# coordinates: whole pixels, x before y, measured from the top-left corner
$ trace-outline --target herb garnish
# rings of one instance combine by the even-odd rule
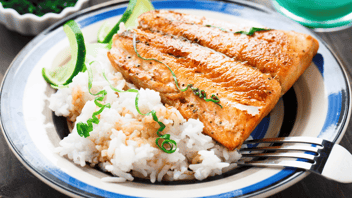
[[[160,127],[157,131],[158,138],[156,138],[156,145],[163,151],[170,154],[175,152],[177,148],[177,144],[174,140],[170,139],[170,134],[165,134],[163,135],[159,133],[165,129],[165,125],[161,122],[159,121],[155,110],[153,110],[145,114],[141,113],[141,112],[138,106],[139,97],[139,93],[138,90],[134,89],[130,89],[126,91],[122,91],[117,89],[111,85],[104,72],[103,75],[107,82],[109,83],[110,87],[113,91],[121,93],[126,92],[133,92],[137,93],[135,100],[135,105],[137,112],[141,115],[147,116],[151,114],[153,118],[153,120],[157,122],[158,123]],[[159,140],[162,139],[164,140],[162,142],[160,146],[159,144]],[[165,144],[169,145],[169,149],[165,148]]]
[[[98,103],[103,101],[107,93],[106,90],[102,90],[95,94],[91,93],[92,84],[93,76],[91,69],[87,69],[88,75],[88,90],[91,95],[96,96],[97,96],[94,100],[94,102],[100,109],[92,114],[92,118],[88,119],[86,123],[81,122],[77,123],[77,130],[78,134],[82,137],[83,135],[85,138],[90,136],[89,134],[92,130],[93,132],[93,123],[95,124],[99,124],[99,120],[96,116],[100,114],[105,108],[109,108],[111,107],[110,103],[103,105],[105,104]]]
[[[251,28],[248,32],[244,31],[240,31],[234,32],[227,30],[221,27],[210,25],[204,25],[207,27],[212,27],[217,28],[223,31],[228,33],[232,33],[236,34],[238,33],[248,35],[248,36],[252,36],[255,32],[262,31],[268,31],[273,29],[258,28],[256,27],[251,27]]]
[[[146,116],[151,114],[153,118],[153,120],[157,122],[158,123],[160,127],[157,131],[158,138],[156,138],[156,145],[162,150],[167,153],[172,153],[176,151],[177,147],[177,145],[175,141],[171,139],[170,138],[170,134],[166,134],[162,135],[159,133],[165,129],[165,125],[161,122],[159,121],[155,110],[153,110],[145,114],[141,113],[138,106],[139,94],[138,92],[135,101],[135,105],[138,113]],[[168,149],[165,148],[165,144],[169,145],[170,148]],[[159,144],[159,140],[162,139],[164,139],[163,140],[160,146]]]
[[[167,67],[169,71],[170,71],[175,82],[176,86],[178,89],[178,90],[183,92],[188,90],[189,87],[193,92],[194,94],[200,98],[205,100],[207,102],[213,102],[218,105],[222,108],[222,107],[219,103],[220,101],[218,97],[214,94],[209,98],[207,100],[206,96],[206,92],[203,90],[198,89],[200,88],[193,87],[193,84],[189,84],[183,89],[180,88],[179,85],[177,78],[175,74],[170,67],[166,64],[156,59],[152,58],[145,58],[140,55],[137,50],[136,43],[137,43],[136,39],[136,35],[134,32],[133,37],[133,44],[134,50],[138,57],[144,60],[148,60],[146,61],[152,60],[162,64]]]
[[[141,113],[138,106],[139,94],[138,90],[134,89],[130,89],[126,91],[119,90],[112,86],[103,71],[103,75],[105,79],[109,84],[110,87],[113,91],[121,93],[126,92],[132,92],[137,93],[135,100],[135,105],[136,109],[139,114],[147,116],[151,114],[154,120],[158,123],[160,127],[157,131],[158,138],[156,138],[156,145],[163,151],[170,154],[175,152],[177,148],[177,144],[174,140],[170,139],[170,134],[165,134],[163,135],[159,133],[165,129],[165,125],[159,121],[155,109],[145,114]],[[87,67],[88,75],[88,89],[90,94],[94,96],[99,96],[95,98],[94,103],[101,109],[93,113],[92,118],[88,119],[86,123],[81,122],[77,123],[77,131],[80,136],[85,138],[90,136],[89,134],[93,129],[93,124],[99,124],[99,120],[96,116],[100,114],[105,108],[109,108],[111,107],[110,103],[103,105],[97,101],[103,102],[104,98],[107,93],[105,89],[101,91],[96,94],[91,93],[90,89],[92,88],[92,84],[93,76],[91,69]],[[163,139],[162,143],[159,145],[159,139]],[[169,148],[165,148],[165,144],[169,145]],[[91,65],[93,63],[93,62],[89,64]]]

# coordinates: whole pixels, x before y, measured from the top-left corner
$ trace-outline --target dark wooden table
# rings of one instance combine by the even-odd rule
[[[50,187],[38,179],[23,166],[14,155],[9,148],[1,132],[0,135],[0,198],[10,197],[13,198],[19,197],[40,198],[44,198],[68,197]],[[352,184],[342,184],[328,180],[313,174],[311,174],[296,184],[281,192],[270,197],[273,198],[288,198],[292,197],[302,198],[315,197],[319,198],[340,197],[352,197]],[[11,62],[20,51],[34,37],[20,35],[20,34],[7,30],[3,25],[0,25],[0,80],[1,80]],[[352,27],[338,32],[322,33],[317,33],[336,53],[344,64],[347,71],[351,76],[352,72]],[[350,121],[346,132],[340,144],[352,152],[352,121]],[[270,0],[249,0],[268,7],[272,9]],[[90,4],[93,5],[103,2],[105,0],[91,0]],[[351,172],[345,174],[352,174],[352,169]]]

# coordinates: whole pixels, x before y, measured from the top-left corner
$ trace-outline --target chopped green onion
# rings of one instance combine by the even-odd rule
[[[158,138],[156,138],[156,144],[160,149],[169,154],[175,152],[177,148],[177,145],[175,141],[171,139],[170,138],[170,134],[165,134],[163,135],[159,133],[165,129],[165,125],[161,122],[159,121],[155,110],[153,110],[145,114],[141,113],[138,106],[139,93],[138,93],[135,100],[135,105],[137,110],[139,114],[143,115],[147,115],[146,116],[151,114],[153,118],[153,120],[157,122],[158,123],[160,127],[157,131]],[[165,148],[165,144],[169,145],[170,148],[168,149]],[[159,144],[159,140],[162,139],[164,139],[163,140],[160,146]]]
[[[210,27],[217,28],[225,32],[231,32],[221,27],[218,26],[208,25],[209,24],[205,25],[205,27]]]
[[[175,74],[174,73],[170,67],[166,64],[156,59],[152,58],[145,58],[140,55],[137,50],[136,43],[137,43],[136,40],[136,35],[134,32],[133,37],[133,44],[134,50],[139,58],[143,59],[144,60],[152,60],[162,64],[168,68],[172,75],[177,87],[180,91],[185,91],[187,90],[190,85],[191,87],[190,83],[185,89],[180,89],[178,81]]]
[[[213,102],[218,105],[222,108],[222,107],[219,103],[220,101],[218,97],[213,94],[212,95],[210,99],[207,99],[206,96],[206,92],[203,90],[199,91],[199,89],[198,88],[194,88],[192,84],[189,84],[183,89],[180,88],[179,85],[177,78],[175,74],[169,66],[161,61],[158,60],[153,58],[145,58],[140,55],[137,50],[136,43],[137,43],[136,39],[136,35],[134,32],[133,37],[133,44],[134,50],[138,57],[144,60],[148,60],[146,61],[152,60],[162,64],[167,67],[169,71],[170,71],[175,82],[176,86],[178,89],[178,90],[183,92],[188,90],[189,87],[193,92],[194,94],[207,102]],[[217,99],[214,99],[215,98]]]
[[[220,101],[218,97],[214,94],[212,94],[211,98],[207,99],[206,96],[206,92],[204,90],[200,90],[197,88],[195,88],[191,86],[190,88],[191,88],[194,94],[200,98],[204,99],[207,102],[213,102],[218,105],[222,108],[222,107],[219,103]]]
[[[268,31],[273,29],[258,28],[256,27],[251,27],[251,28],[248,32],[246,31],[241,31],[233,32],[225,29],[221,27],[210,25],[204,25],[207,27],[212,27],[217,28],[225,32],[237,34],[237,33],[244,34],[250,36],[252,36],[255,32],[260,31]]]
[[[100,109],[92,114],[92,118],[88,119],[87,122],[87,123],[80,122],[76,124],[78,134],[82,137],[83,135],[85,138],[90,136],[89,132],[93,131],[93,123],[95,124],[99,124],[99,120],[97,117],[105,108],[109,108],[111,107],[110,103],[103,105],[105,104],[98,103],[103,101],[107,93],[106,90],[102,90],[95,94],[91,93],[92,84],[93,78],[92,70],[87,68],[88,74],[88,90],[91,95],[96,96],[97,96],[94,100],[95,105],[99,107],[100,107]]]
[[[251,28],[248,32],[244,31],[238,31],[234,33],[238,33],[245,34],[251,36],[256,32],[259,31],[268,31],[273,29],[269,29],[261,28],[251,27]]]
[[[169,154],[175,152],[177,148],[177,145],[175,141],[171,139],[170,138],[170,134],[166,134],[162,135],[159,133],[165,129],[165,125],[161,122],[159,121],[155,110],[153,110],[145,114],[141,113],[138,106],[139,94],[140,93],[138,93],[135,100],[135,105],[138,113],[142,115],[146,115],[146,116],[151,114],[153,118],[153,120],[157,122],[158,123],[160,127],[157,131],[158,138],[156,138],[156,144],[160,149]],[[168,149],[165,148],[165,144],[169,145],[170,148]],[[159,144],[159,140],[162,139],[164,139],[163,140],[160,146]]]
[[[154,121],[158,123],[160,127],[159,128],[157,131],[158,138],[156,138],[156,145],[163,151],[169,154],[175,152],[177,148],[177,144],[174,140],[170,139],[170,134],[165,134],[163,135],[159,133],[165,129],[165,125],[161,122],[159,121],[155,110],[153,110],[145,114],[141,113],[141,112],[138,106],[139,97],[139,93],[138,90],[134,89],[130,89],[126,91],[119,90],[111,85],[104,72],[103,75],[106,81],[108,82],[110,87],[113,91],[121,93],[126,92],[133,92],[137,93],[135,100],[135,105],[137,112],[141,115],[147,116],[151,114],[153,118]],[[159,146],[159,140],[162,139],[164,140],[162,142]],[[169,145],[169,149],[165,148],[165,144]]]

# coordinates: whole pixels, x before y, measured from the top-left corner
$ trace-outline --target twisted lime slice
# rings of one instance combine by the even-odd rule
[[[109,43],[112,39],[113,35],[117,33],[119,29],[120,23],[124,23],[126,28],[132,28],[137,26],[138,25],[137,18],[142,14],[149,11],[154,10],[154,8],[152,4],[149,0],[130,0],[128,6],[126,10],[123,14],[121,18],[118,22],[114,27],[109,26],[107,23],[103,24],[98,34],[98,42],[103,43]],[[102,39],[103,35],[105,35],[105,39]]]
[[[71,20],[65,23],[63,27],[67,37],[68,37],[71,50],[71,59],[68,64],[60,67],[49,69],[42,68],[42,74],[45,80],[54,87],[58,87],[66,85],[72,82],[73,77],[77,75],[80,72],[86,70],[85,63],[86,49],[84,41],[83,35],[78,25],[75,21]]]
[[[104,43],[104,40],[105,38],[112,29],[114,27],[112,23],[111,25],[111,23],[107,21],[102,24],[104,25],[101,25],[98,31],[97,40],[100,43]]]

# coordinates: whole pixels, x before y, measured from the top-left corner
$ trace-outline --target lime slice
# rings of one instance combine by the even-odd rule
[[[103,43],[103,42],[105,38],[113,27],[113,23],[112,25],[111,23],[106,21],[107,22],[104,22],[102,26],[99,28],[98,33],[98,39],[97,39],[99,43]]]
[[[117,33],[119,29],[119,26],[121,22],[125,23],[125,27],[128,28],[132,28],[137,26],[137,20],[138,16],[148,11],[154,10],[154,8],[152,4],[149,0],[130,0],[130,1],[127,8],[118,22],[111,30],[106,36],[102,42],[103,43],[109,43],[112,39],[113,35]]]
[[[136,4],[132,12],[132,13],[128,19],[125,23],[126,30],[127,29],[133,28],[138,26],[138,23],[137,18],[142,14],[149,11],[154,10],[154,8],[152,4],[149,0],[137,0]]]
[[[78,25],[75,21],[71,20],[64,24],[63,28],[66,35],[68,37],[71,50],[71,58],[70,62],[66,65],[56,68],[50,70],[43,68],[42,70],[42,74],[45,80],[49,83],[54,87],[58,87],[69,84],[74,76],[75,76],[80,72],[85,70],[85,64],[86,49],[84,41],[83,35]]]

